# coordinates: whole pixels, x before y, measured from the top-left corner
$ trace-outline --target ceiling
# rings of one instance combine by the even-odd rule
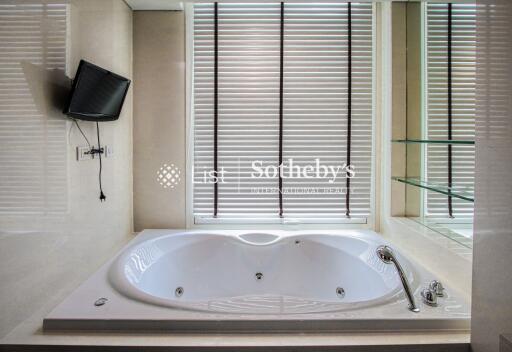
[[[172,10],[176,11],[183,10],[183,4],[181,1],[169,0],[124,0],[130,6],[132,10]]]

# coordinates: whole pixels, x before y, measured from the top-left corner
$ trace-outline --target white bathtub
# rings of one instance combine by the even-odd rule
[[[355,309],[399,299],[402,285],[393,265],[384,264],[376,255],[376,248],[385,243],[380,236],[370,233],[348,233],[344,235],[314,234],[288,235],[281,233],[249,233],[234,235],[185,232],[161,236],[143,241],[126,249],[112,265],[109,275],[110,283],[121,293],[133,299],[162,306],[217,312],[253,314],[276,314],[305,313]],[[404,258],[400,259],[414,288],[415,282],[412,267]]]
[[[80,329],[103,330],[158,330],[214,332],[227,331],[255,332],[294,331],[388,330],[399,329],[458,329],[465,330],[469,328],[469,305],[450,290],[450,283],[445,283],[448,295],[434,308],[422,304],[419,291],[435,277],[418,265],[411,262],[395,249],[395,253],[406,273],[420,311],[416,313],[410,312],[402,286],[394,265],[382,263],[375,252],[379,245],[391,245],[372,231],[352,230],[287,232],[201,231],[187,232],[176,230],[145,230],[50,313],[44,320],[44,330]],[[105,304],[97,304],[100,298]]]

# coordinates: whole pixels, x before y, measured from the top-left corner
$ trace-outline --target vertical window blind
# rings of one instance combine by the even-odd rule
[[[426,55],[427,85],[426,90],[427,98],[426,120],[427,138],[438,140],[475,140],[476,41],[476,4],[427,3],[426,8]],[[461,145],[455,144],[450,147],[446,145],[428,144],[426,151],[426,176],[429,182],[452,186],[459,191],[471,191],[474,185],[475,153],[474,145]],[[473,216],[473,203],[456,198],[429,191],[426,195],[425,215],[438,218],[465,218]]]
[[[66,123],[62,116],[52,117],[48,112],[52,107],[44,106],[44,101],[48,99],[42,77],[54,70],[65,71],[66,61],[67,4],[22,1],[18,3],[10,2],[0,5],[0,176],[0,213],[19,214],[61,213],[67,211],[67,166]]]
[[[222,221],[275,222],[285,219],[296,219],[303,222],[366,222],[371,210],[373,83],[373,46],[372,5],[368,3],[266,3],[198,3],[194,5],[193,67],[194,172],[193,183],[193,210],[196,222]],[[347,171],[344,167],[349,153],[355,176],[350,179],[349,203],[346,201]],[[211,173],[217,163],[218,184],[214,186]],[[284,166],[281,178],[277,169],[281,158]],[[324,172],[324,167],[337,169],[336,175]]]

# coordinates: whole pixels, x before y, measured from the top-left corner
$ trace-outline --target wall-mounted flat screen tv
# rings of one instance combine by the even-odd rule
[[[69,99],[63,113],[73,118],[91,121],[112,121],[118,119],[131,81],[128,79],[97,66],[81,59],[72,86]]]

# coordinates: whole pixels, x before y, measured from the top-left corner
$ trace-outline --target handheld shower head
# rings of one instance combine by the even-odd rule
[[[387,246],[379,246],[377,249],[377,254],[382,261],[387,264],[388,264],[392,263],[395,259],[394,258],[394,254],[391,248]]]
[[[413,312],[419,312],[419,308],[417,307],[406,276],[401,266],[395,256],[392,249],[388,246],[382,245],[377,248],[376,253],[381,260],[386,264],[390,264],[393,263],[396,269],[402,283],[406,296],[408,300],[409,304],[408,308]]]

